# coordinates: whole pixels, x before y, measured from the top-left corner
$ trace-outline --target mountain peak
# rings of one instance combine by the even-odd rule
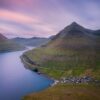
[[[68,26],[75,27],[81,27],[78,23],[74,22],[73,22]]]
[[[72,22],[71,24],[66,27],[61,31],[59,32],[57,36],[54,37],[58,38],[56,37],[64,38],[70,36],[77,37],[75,36],[79,37],[85,35],[86,32],[87,34],[87,29],[86,29],[80,25],[75,22]]]
[[[72,22],[71,25],[79,25],[75,22]]]
[[[65,28],[65,29],[69,31],[74,30],[80,30],[81,31],[85,29],[85,28],[78,24],[79,23],[74,22],[73,21],[70,25]]]

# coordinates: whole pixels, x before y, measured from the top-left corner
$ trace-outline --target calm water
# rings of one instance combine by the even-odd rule
[[[33,92],[37,92],[47,88],[51,83],[52,85],[53,81],[47,78],[42,76],[43,75],[39,75],[29,70],[25,69],[22,63],[21,62],[20,57],[19,59],[20,55],[24,52],[22,51],[18,51],[18,52],[2,53],[0,55],[0,100],[21,100],[22,96],[23,96],[29,93]]]

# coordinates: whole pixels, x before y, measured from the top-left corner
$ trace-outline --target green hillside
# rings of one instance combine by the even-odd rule
[[[40,70],[39,71],[48,75],[55,79],[59,79],[60,83],[59,83],[55,86],[41,92],[37,93],[32,93],[24,97],[23,98],[22,100],[67,100],[99,100],[100,98],[100,81],[95,81],[96,84],[90,82],[90,84],[86,83],[79,83],[75,82],[76,80],[78,81],[83,79],[80,77],[89,76],[91,81],[91,77],[92,78],[96,80],[100,80],[100,35],[99,31],[95,31],[87,29],[81,26],[74,22],[70,25],[66,27],[55,36],[52,39],[48,44],[44,45],[41,47],[27,52],[22,55],[22,60],[26,68],[37,71],[36,69]],[[66,78],[69,77],[67,80],[68,81],[68,79],[72,81],[74,82],[66,83],[68,82],[63,83],[61,83],[62,78]],[[79,77],[78,79],[75,77]],[[98,86],[97,84],[98,82]]]
[[[28,67],[28,68],[32,69],[37,68],[42,72],[47,74],[52,77],[57,79],[66,76],[78,76],[89,75],[93,77],[98,78],[100,79],[100,38],[98,35],[94,34],[96,31],[92,31],[81,26],[74,22],[75,23],[73,23],[65,28],[56,35],[48,44],[34,50],[29,51],[23,54],[25,56],[32,61],[36,63],[34,64],[28,64],[27,58],[26,60]]]

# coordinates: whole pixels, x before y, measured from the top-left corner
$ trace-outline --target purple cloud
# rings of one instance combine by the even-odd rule
[[[100,0],[0,0],[0,32],[2,32],[7,35],[7,33],[11,35],[11,34],[15,36],[29,36],[27,37],[34,36],[38,36],[47,37],[51,35],[56,34],[64,27],[71,23],[71,22],[75,21],[87,27],[87,28],[98,29],[100,28],[100,10],[99,12],[100,6]]]

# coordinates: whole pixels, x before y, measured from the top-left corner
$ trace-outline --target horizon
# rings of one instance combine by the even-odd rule
[[[0,33],[3,33],[3,35],[9,38],[18,37],[26,38],[37,37],[48,37],[56,34],[65,27],[67,26],[74,21],[83,26],[89,29],[91,29],[95,30],[100,29],[100,15],[99,11],[100,7],[100,1],[98,0],[83,0],[85,1],[79,0],[39,0],[9,0],[9,3],[8,0],[0,0]]]

